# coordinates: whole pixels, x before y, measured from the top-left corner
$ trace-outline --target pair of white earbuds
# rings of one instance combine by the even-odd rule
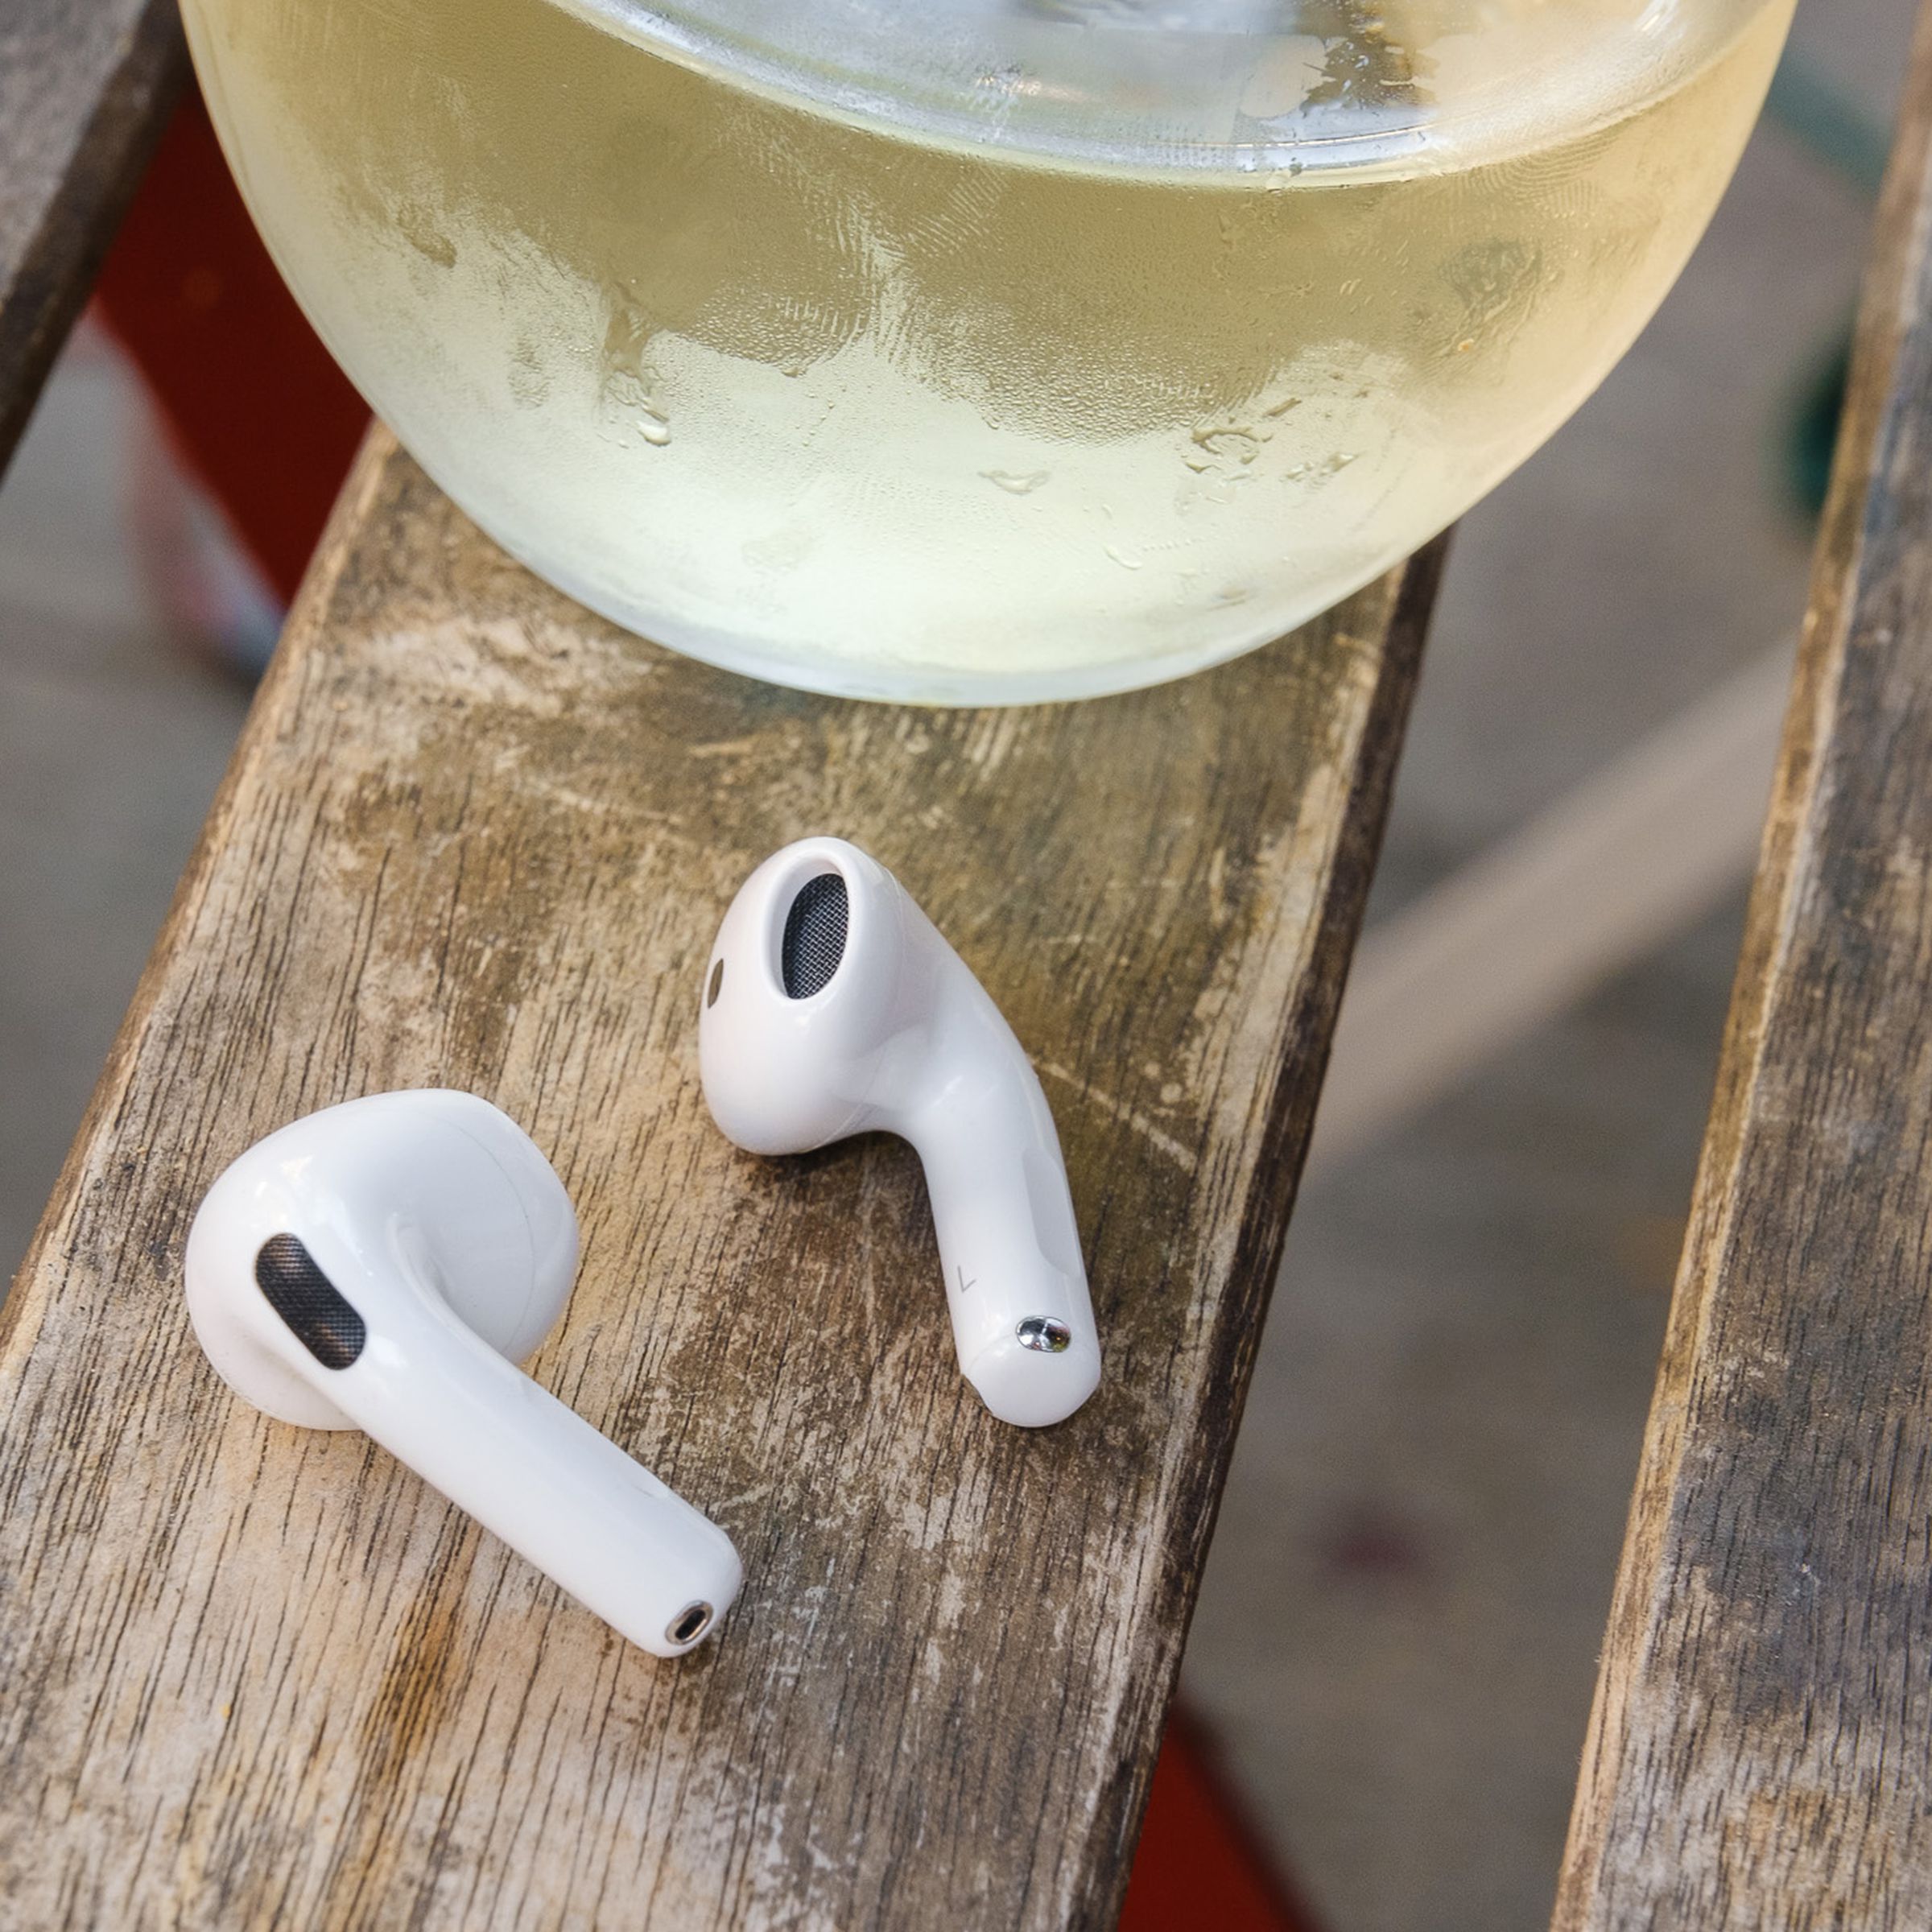
[[[560,1316],[577,1264],[577,1221],[560,1179],[526,1133],[489,1103],[464,1092],[423,1089],[355,1100],[296,1121],[244,1153],[215,1183],[191,1227],[184,1264],[190,1318],[213,1366],[236,1393],[277,1418],[307,1427],[360,1428],[634,1642],[658,1656],[676,1656],[702,1640],[738,1592],[742,1567],[726,1534],[519,1369]],[[703,1086],[715,1119],[733,1141],[760,1154],[800,1153],[857,1133],[883,1129],[910,1140],[924,1163],[961,1370],[1000,1419],[1032,1427],[1063,1420],[1097,1386],[1101,1362],[1071,1199],[1051,1115],[1024,1051],[976,979],[888,871],[844,840],[817,837],[786,848],[754,871],[729,910],[706,971],[699,1026]]]

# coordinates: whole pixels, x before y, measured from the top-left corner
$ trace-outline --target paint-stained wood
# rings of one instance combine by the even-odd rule
[[[1270,650],[1174,687],[1084,705],[973,714],[861,707],[747,683],[605,627],[504,559],[381,437],[353,477],[10,1305],[0,1360],[0,1920],[23,1926],[1023,1927],[1107,1923],[1118,1899],[1287,1212],[1414,671],[1436,553]],[[749,1575],[720,1641],[667,1666],[629,1647],[359,1438],[298,1433],[238,1406],[198,1356],[179,1288],[184,1229],[213,1176],[254,1137],[300,1113],[362,1092],[430,1082],[469,1087],[505,1105],[554,1156],[583,1215],[585,1257],[568,1318],[533,1373],[730,1529]],[[856,838],[896,869],[983,977],[1036,1056],[1061,1126],[1108,1356],[1103,1390],[1070,1424],[1035,1435],[993,1422],[957,1374],[916,1160],[885,1139],[780,1163],[740,1155],[709,1125],[696,1076],[698,982],[721,910],[752,864],[789,838],[820,829]]]
[[[3,470],[55,355],[76,315],[188,68],[175,0],[0,0],[0,472]]]
[[[1932,13],[1926,15],[1880,222],[1839,458],[1676,1298],[1610,1624],[1555,1922],[1566,1932],[1617,1927],[1921,1929],[1932,1925]]]

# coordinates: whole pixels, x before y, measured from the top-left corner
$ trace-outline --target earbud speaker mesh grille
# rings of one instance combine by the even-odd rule
[[[345,1369],[355,1361],[366,1343],[366,1326],[357,1311],[336,1288],[299,1239],[286,1233],[270,1238],[258,1251],[254,1265],[255,1278],[268,1302],[301,1343],[324,1368]]]
[[[781,943],[781,972],[786,994],[795,1000],[810,997],[829,983],[840,964],[848,937],[848,905],[846,883],[842,876],[834,872],[814,877],[800,889],[788,911]]]

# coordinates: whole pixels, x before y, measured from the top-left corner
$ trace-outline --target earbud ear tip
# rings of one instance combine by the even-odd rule
[[[965,1370],[966,1377],[992,1414],[1004,1422],[1023,1427],[1044,1427],[1064,1421],[1081,1407],[1097,1388],[1102,1372],[1100,1354],[1091,1344],[1077,1341],[1063,1353],[1049,1355],[1026,1347],[1016,1336],[1005,1338],[982,1350]]]

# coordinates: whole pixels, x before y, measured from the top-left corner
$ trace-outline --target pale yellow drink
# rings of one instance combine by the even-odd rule
[[[347,369],[428,470],[481,525],[540,572],[635,630],[717,661],[822,688],[952,700],[1077,694],[1155,681],[1255,645],[1306,619],[1418,545],[1521,460],[1590,390],[1654,308],[1708,219],[1763,96],[1790,3],[1731,4],[1738,22],[1684,72],[1589,65],[1542,105],[1419,147],[1413,134],[1295,153],[1081,157],[865,121],[671,61],[576,0],[186,0],[191,39],[213,113],[256,219],[295,291]],[[1307,87],[1307,42],[1256,59],[1243,84],[1252,114]],[[1484,47],[1472,32],[1430,58],[1444,89]],[[1573,10],[1579,40],[1637,7],[1591,0]],[[1548,31],[1557,0],[1493,0]]]

